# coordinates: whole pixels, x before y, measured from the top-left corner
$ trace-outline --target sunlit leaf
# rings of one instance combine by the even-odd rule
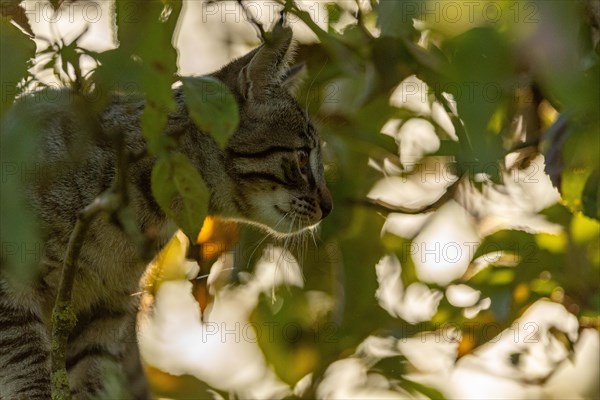
[[[574,212],[581,211],[582,209],[582,202],[583,194],[586,183],[589,178],[591,171],[584,169],[579,169],[567,168],[562,171],[560,183],[561,191],[561,197],[564,203]]]
[[[586,216],[600,220],[600,169],[595,169],[590,175],[587,180],[583,189],[582,196],[582,211]]]

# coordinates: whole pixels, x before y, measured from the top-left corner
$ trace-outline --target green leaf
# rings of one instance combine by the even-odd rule
[[[3,19],[0,22],[0,37],[2,45],[2,66],[0,69],[0,78],[2,86],[2,96],[1,105],[2,109],[0,115],[3,115],[6,110],[12,103],[17,93],[17,84],[28,74],[27,69],[29,60],[33,58],[35,54],[35,43],[17,28]]]
[[[309,304],[306,296],[300,288],[291,287],[284,289],[280,288],[276,291],[275,302],[267,295],[260,295],[258,304],[251,317],[252,324],[257,330],[257,337],[259,346],[266,356],[279,377],[285,382],[294,386],[302,377],[314,370],[319,357],[317,344],[323,341],[331,340],[331,326],[327,325],[322,326],[316,321],[311,321]]]
[[[404,378],[401,383],[401,386],[407,390],[412,393],[419,393],[433,400],[444,400],[445,398],[443,394],[437,390],[417,382],[408,380]]]
[[[336,3],[327,3],[326,6],[327,11],[328,15],[328,32],[332,32],[333,30],[332,25],[336,24],[340,19],[344,11],[340,5]]]
[[[381,30],[381,36],[403,37],[407,38],[415,32],[413,25],[413,18],[418,18],[420,14],[420,10],[424,3],[420,0],[407,2],[399,1],[386,1],[384,0],[379,2],[378,11],[378,24]]]
[[[589,176],[583,190],[582,197],[582,210],[585,215],[596,220],[600,220],[600,171],[597,167]]]
[[[141,66],[133,61],[130,55],[120,48],[104,51],[96,56],[100,63],[99,67],[95,69],[93,78],[101,95],[114,91],[128,94],[141,92],[140,76],[141,74]]]
[[[166,151],[165,141],[161,135],[163,128],[167,124],[168,117],[164,111],[152,103],[146,104],[146,106],[140,118],[141,129],[145,137],[148,141],[148,147],[151,154],[159,155]]]
[[[63,2],[65,0],[49,0],[50,3],[54,9],[54,10],[58,10]]]
[[[212,77],[196,77],[182,79],[186,102],[192,119],[200,129],[211,134],[222,147],[237,127],[239,122],[239,115],[236,101],[229,89],[221,82],[217,79]]]
[[[590,170],[583,168],[566,168],[562,170],[560,177],[560,189],[562,201],[569,207],[572,212],[577,212],[582,210],[582,202],[584,198],[584,189],[588,180],[591,175]]]
[[[147,102],[142,118],[142,129],[144,136],[148,139],[151,152],[156,155],[166,149],[161,147],[160,138],[167,120],[166,115],[175,109],[175,102],[172,95],[171,87],[175,80],[177,53],[172,44],[174,32],[182,5],[181,1],[173,0],[164,1],[136,2],[117,2],[117,22],[120,47],[116,56],[124,60],[124,64],[112,64],[112,68],[123,66],[125,76],[132,77],[129,82],[123,82],[127,86],[139,86],[139,91],[145,95]],[[119,76],[120,74],[109,73],[108,76]]]
[[[152,171],[152,192],[157,202],[165,212],[184,232],[191,240],[195,241],[200,231],[203,221],[206,216],[209,197],[208,192],[199,173],[186,157],[179,153],[173,153],[159,158]]]
[[[498,32],[490,27],[472,29],[446,43],[443,47],[449,61],[445,74],[445,81],[435,89],[450,93],[456,101],[458,113],[464,124],[469,146],[473,151],[461,166],[461,170],[469,170],[475,173],[495,171],[494,165],[503,157],[502,137],[497,132],[498,127],[493,124],[495,115],[502,112],[510,102],[514,81],[512,74],[515,66],[508,40]],[[462,147],[468,143],[461,143]]]
[[[28,34],[33,37],[34,35],[32,30],[24,8],[20,6],[21,0],[2,0],[0,10],[0,14],[4,17],[8,17],[24,31]]]
[[[30,97],[19,101],[7,111],[2,120],[0,154],[1,165],[0,218],[1,258],[0,262],[13,277],[21,281],[27,281],[35,276],[41,261],[42,245],[38,219],[32,214],[23,185],[27,179],[39,179],[43,174],[43,166],[33,161],[31,156],[38,147],[41,119],[34,111],[36,98]],[[38,98],[43,98],[45,92],[41,91]]]

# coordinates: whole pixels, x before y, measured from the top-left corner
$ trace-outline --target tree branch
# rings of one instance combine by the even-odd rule
[[[140,231],[135,220],[135,216],[129,207],[128,184],[128,169],[131,157],[127,150],[124,140],[124,136],[119,132],[115,132],[111,135],[116,154],[116,176],[111,187],[100,195],[90,204],[78,213],[77,221],[70,237],[63,263],[59,287],[52,314],[51,370],[52,388],[52,400],[70,400],[71,396],[66,367],[66,352],[70,333],[77,322],[77,318],[71,304],[73,288],[78,268],[78,259],[88,231],[95,218],[102,212],[110,213],[123,230],[142,250],[142,259],[147,260],[149,253],[149,241]]]
[[[61,278],[57,296],[53,310],[52,317],[51,373],[52,377],[52,400],[66,400],[71,398],[70,390],[66,368],[66,352],[69,335],[76,323],[77,319],[71,305],[73,287],[77,270],[77,262],[87,231],[93,220],[98,214],[108,208],[110,203],[116,202],[112,193],[104,193],[78,214],[78,218],[70,238],[63,264]]]

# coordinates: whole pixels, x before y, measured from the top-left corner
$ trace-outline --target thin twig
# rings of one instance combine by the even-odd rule
[[[52,336],[51,359],[52,383],[52,400],[68,400],[71,396],[66,368],[66,353],[69,335],[78,320],[71,305],[73,287],[77,270],[77,261],[88,230],[94,218],[114,201],[111,197],[112,193],[105,193],[97,198],[88,206],[78,214],[78,218],[70,238],[62,268],[60,283],[52,314]]]
[[[118,222],[125,233],[142,249],[142,258],[147,258],[149,240],[139,231],[133,214],[128,206],[129,202],[127,183],[130,156],[121,133],[115,132],[111,136],[116,155],[116,175],[111,187],[94,199],[92,203],[79,212],[75,226],[71,234],[63,263],[59,287],[52,314],[51,374],[52,378],[52,400],[70,400],[71,396],[66,367],[66,355],[69,336],[77,321],[76,315],[71,304],[73,287],[78,269],[78,259],[87,234],[95,218],[101,213],[108,213]]]
[[[264,28],[263,24],[254,17],[250,12],[244,3],[243,0],[236,0],[239,5],[244,13],[246,17],[246,18],[251,24],[255,26],[258,31],[259,35],[263,42],[268,42],[269,40],[268,36]]]

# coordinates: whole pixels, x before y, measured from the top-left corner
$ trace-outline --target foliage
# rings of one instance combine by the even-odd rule
[[[158,203],[164,210],[168,210],[167,215],[175,221],[179,227],[193,238],[197,237],[200,231],[197,221],[203,221],[205,214],[204,208],[208,202],[208,193],[202,182],[200,174],[182,154],[174,153],[169,156],[159,158],[153,170],[152,179],[153,194]],[[180,197],[183,204],[173,207]]]
[[[486,327],[508,328],[537,300],[547,298],[562,305],[579,319],[580,326],[598,329],[600,318],[599,198],[600,48],[594,41],[593,22],[584,2],[536,1],[530,10],[517,0],[494,3],[500,11],[498,19],[466,18],[451,21],[426,12],[426,1],[388,1],[327,4],[329,26],[324,30],[291,0],[278,0],[283,10],[308,26],[321,41],[317,44],[300,44],[297,55],[307,64],[308,76],[299,93],[319,127],[326,144],[328,184],[334,196],[335,209],[323,224],[318,246],[300,258],[306,279],[304,290],[279,290],[274,297],[262,296],[251,317],[256,324],[300,325],[300,334],[292,340],[283,334],[259,342],[267,359],[282,380],[292,386],[309,373],[314,374],[304,397],[313,397],[331,364],[355,354],[369,335],[401,339],[454,324],[464,332],[457,349],[463,357],[491,340]],[[162,134],[168,113],[175,107],[170,88],[176,79],[176,52],[171,43],[182,3],[174,1],[152,2],[132,10],[132,2],[116,2],[119,48],[98,54],[79,51],[76,42],[48,47],[53,60],[45,65],[76,89],[88,95],[96,92],[98,110],[110,91],[134,88],[148,100],[141,123],[151,153],[158,158],[152,177],[153,195],[190,238],[196,238],[206,212],[207,196],[199,175],[182,155],[172,151],[173,143]],[[464,271],[446,284],[422,279],[416,252],[428,224],[452,202],[466,211],[479,239]],[[492,300],[490,308],[466,317],[465,309],[443,298],[430,319],[414,323],[384,309],[376,296],[382,285],[376,267],[386,254],[399,260],[402,288],[423,281],[429,291],[442,293],[450,284],[466,284]],[[223,144],[238,122],[237,108],[231,95],[213,78],[186,79],[182,79],[193,121]],[[559,202],[523,213],[500,215],[489,210],[494,194],[511,191],[513,180],[522,183],[539,164],[539,155],[545,156],[545,170],[560,194]],[[2,85],[24,92],[34,77],[25,70],[34,54],[30,38],[2,20]],[[402,183],[414,182],[428,189],[423,177],[431,167],[448,174],[446,184],[428,204],[403,202],[403,190],[415,190],[415,186],[399,186],[393,197],[366,197],[388,175]],[[442,394],[405,376],[414,368],[405,357],[385,357],[368,371],[388,377],[391,387],[435,398]],[[398,133],[415,118],[431,124],[439,145],[414,159],[402,159],[403,147],[411,144]],[[2,235],[33,236],[19,227],[28,214],[14,203],[9,216],[5,211],[15,197],[5,196],[6,190],[17,193],[18,186],[6,186],[3,177]],[[2,158],[18,164],[26,159],[35,142],[23,132],[23,142],[2,136]],[[411,234],[397,234],[386,225],[394,216],[421,216],[427,221]],[[414,74],[420,81],[421,110],[403,105],[412,87],[405,86],[399,102],[392,97]],[[335,302],[326,315],[313,316],[307,291],[326,292]],[[528,218],[553,225],[553,231],[535,228],[525,222],[497,223],[497,218]],[[78,67],[82,54],[95,58],[98,66],[87,76]],[[17,90],[2,93],[2,117],[15,97]],[[508,196],[513,204],[530,201],[518,194]],[[394,133],[382,135],[390,121],[396,121]],[[18,12],[2,14],[19,25]]]

